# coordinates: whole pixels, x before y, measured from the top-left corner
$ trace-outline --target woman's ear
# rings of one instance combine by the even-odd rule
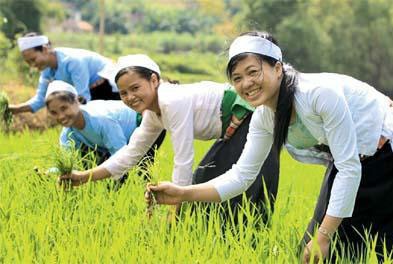
[[[159,81],[158,77],[156,73],[152,73],[150,81],[151,81],[154,87],[158,87]]]
[[[278,77],[278,79],[281,79],[283,76],[283,66],[282,62],[278,61],[277,61],[274,67],[276,74]]]
[[[46,55],[47,54],[48,54],[50,49],[48,45],[43,45],[42,48],[42,53]]]

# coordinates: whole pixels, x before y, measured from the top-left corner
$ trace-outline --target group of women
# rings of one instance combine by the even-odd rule
[[[393,250],[393,203],[386,203],[393,194],[393,156],[391,142],[393,138],[393,109],[390,99],[367,84],[348,76],[331,73],[300,73],[284,62],[281,50],[276,40],[267,32],[247,32],[236,38],[230,46],[227,68],[227,76],[235,91],[227,84],[208,82],[180,85],[162,81],[159,65],[145,55],[131,55],[120,57],[114,65],[99,55],[88,51],[77,50],[77,57],[68,49],[53,49],[45,36],[25,36],[19,43],[24,59],[31,65],[42,71],[37,96],[27,103],[10,107],[14,112],[35,111],[45,102],[49,112],[65,128],[60,139],[65,145],[70,139],[110,152],[111,157],[95,168],[60,176],[60,180],[71,180],[73,186],[110,177],[118,179],[139,162],[153,146],[159,147],[157,140],[164,130],[169,131],[174,151],[174,165],[172,181],[147,186],[146,201],[151,203],[152,193],[159,204],[178,205],[185,201],[220,202],[237,197],[246,191],[251,202],[262,205],[274,201],[277,191],[280,150],[284,146],[297,161],[326,165],[327,169],[313,218],[304,236],[303,262],[309,263],[312,249],[317,247],[316,257],[322,259],[328,255],[332,239],[338,238],[340,242],[359,254],[364,248],[364,237],[366,232],[377,239],[377,253]],[[218,139],[193,174],[192,167],[194,158],[193,139]],[[104,98],[93,96],[95,90],[116,83],[121,101],[94,101],[82,106],[76,100],[78,94],[87,101],[94,99],[113,99],[115,89],[107,89]],[[142,121],[138,127],[135,112],[142,114]],[[83,85],[79,82],[82,78],[80,72],[85,72]],[[264,194],[264,184],[268,193]]]

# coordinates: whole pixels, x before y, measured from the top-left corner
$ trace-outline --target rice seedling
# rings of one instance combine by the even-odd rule
[[[58,175],[64,175],[69,174],[71,173],[73,169],[77,169],[79,167],[78,165],[81,159],[80,160],[80,155],[78,150],[73,146],[66,148],[58,146],[56,146],[51,153],[51,157],[53,164],[53,168],[56,168],[56,171],[58,171]],[[61,181],[60,180],[59,185],[64,186],[65,190],[71,188],[71,184],[70,180],[66,180],[68,181]]]
[[[4,92],[0,92],[0,118],[1,128],[8,133],[10,125],[12,124],[13,116],[10,110],[9,109],[9,100],[7,94]]]
[[[149,182],[149,184],[154,185],[158,184],[159,180],[160,171],[159,162],[157,159],[157,150],[155,150],[155,163],[147,162],[146,172],[146,177]],[[150,191],[146,191],[150,201],[147,206],[146,211],[147,218],[150,219],[153,215],[154,208],[158,205],[157,204],[156,198],[154,192]]]

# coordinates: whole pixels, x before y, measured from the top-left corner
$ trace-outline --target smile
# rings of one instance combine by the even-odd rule
[[[60,121],[61,125],[65,126],[65,124],[66,126],[69,122],[68,118],[67,120]]]
[[[133,107],[137,106],[140,102],[141,104],[141,100],[139,99],[137,100],[133,100],[135,101],[130,102],[130,106]]]
[[[245,93],[246,96],[248,97],[252,97],[256,95],[263,90],[261,88],[257,88],[255,89],[254,89]]]

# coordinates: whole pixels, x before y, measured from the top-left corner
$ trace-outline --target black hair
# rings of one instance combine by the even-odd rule
[[[142,78],[146,80],[150,81],[152,74],[154,74],[158,77],[157,78],[159,82],[161,78],[159,74],[156,72],[152,70],[148,69],[144,67],[136,66],[132,66],[123,69],[118,72],[115,77],[115,82],[117,83],[120,77],[127,73],[131,71],[135,72]],[[176,80],[166,79],[169,83],[178,84],[179,84],[179,81]]]
[[[151,70],[144,67],[136,66],[132,66],[123,69],[118,72],[115,77],[115,82],[117,83],[120,77],[127,73],[131,71],[136,72],[140,77],[149,81],[150,80],[153,73],[157,76],[158,80],[160,80],[160,75],[156,72]]]
[[[30,37],[41,36],[42,34],[35,32],[29,32],[25,34],[24,33],[23,37]],[[39,45],[41,46],[37,46],[32,48],[33,50],[42,52],[43,50],[43,45]],[[50,40],[48,43],[49,47],[51,44]]]
[[[51,93],[45,100],[46,107],[48,107],[48,106],[52,100],[57,99],[61,101],[66,102],[71,104],[75,103],[86,104],[86,100],[84,97],[76,95],[73,93],[66,91],[58,91]]]
[[[279,90],[279,94],[275,114],[273,139],[273,145],[280,154],[283,144],[287,141],[288,129],[290,122],[294,99],[294,95],[296,91],[298,73],[290,64],[283,64],[283,75]],[[238,62],[247,57],[248,56],[255,56],[260,62],[265,61],[272,67],[279,61],[274,58],[268,56],[252,53],[242,53],[232,58],[228,63],[226,71],[228,79],[231,79],[232,73]],[[270,34],[266,32],[252,31],[254,32],[247,32],[240,35],[256,36],[267,39],[278,46],[277,40]]]

